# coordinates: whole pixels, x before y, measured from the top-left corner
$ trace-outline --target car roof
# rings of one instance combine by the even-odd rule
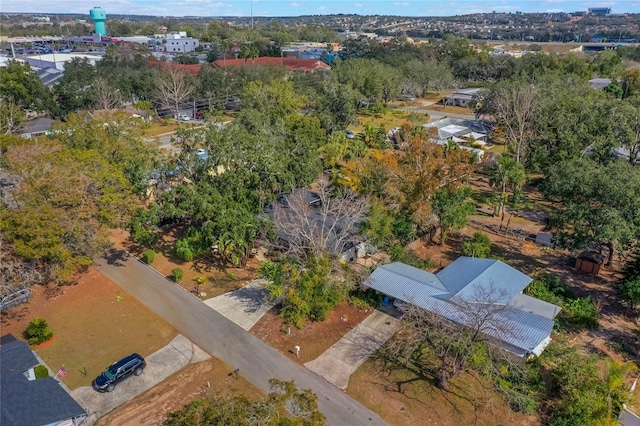
[[[122,366],[135,359],[138,359],[143,360],[143,359],[139,354],[135,353],[129,355],[114,363],[112,365],[118,368]]]

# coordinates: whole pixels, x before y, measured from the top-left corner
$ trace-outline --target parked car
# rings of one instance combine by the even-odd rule
[[[355,133],[351,130],[346,130],[345,134],[347,139],[354,139],[355,137]]]
[[[191,119],[192,118],[188,115],[184,114],[179,114],[179,117],[178,117],[180,121],[190,121]]]
[[[404,101],[415,101],[415,97],[408,95],[401,95],[399,98],[399,100]]]
[[[146,362],[143,357],[136,353],[134,353],[114,363],[105,369],[92,383],[92,387],[99,392],[112,392],[114,389],[116,384],[130,375],[140,376],[146,366]]]

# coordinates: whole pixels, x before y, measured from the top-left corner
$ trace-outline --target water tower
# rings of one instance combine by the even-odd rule
[[[94,23],[95,27],[95,33],[103,37],[106,37],[106,12],[100,7],[95,7],[90,10],[90,17]]]

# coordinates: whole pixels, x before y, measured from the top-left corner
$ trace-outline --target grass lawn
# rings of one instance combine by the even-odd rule
[[[110,364],[133,352],[146,356],[166,345],[177,333],[175,329],[93,268],[89,268],[87,272],[80,276],[77,284],[68,286],[55,287],[48,291],[39,286],[33,288],[34,296],[28,304],[21,305],[2,317],[2,334],[12,333],[16,338],[23,339],[22,334],[31,319],[44,316],[54,334],[54,339],[35,349],[52,370],[56,371],[60,366],[64,365],[68,375],[61,380],[71,389],[90,385],[92,380]]]
[[[144,130],[144,137],[150,137],[157,136],[161,134],[172,132],[176,130],[179,124],[173,121],[170,121],[166,124],[160,120],[155,120],[151,123],[150,127]]]
[[[535,425],[539,423],[536,417],[512,412],[499,395],[489,389],[487,385],[468,374],[463,374],[451,380],[449,391],[440,390],[427,378],[417,376],[408,370],[400,369],[382,373],[380,366],[370,359],[351,376],[347,393],[381,416],[387,422],[392,425],[405,426],[424,425],[428,424],[457,426],[462,425]]]
[[[357,119],[359,123],[357,126],[349,126],[350,129],[357,133],[363,131],[365,125],[370,124],[377,126],[383,125],[386,131],[388,131],[393,128],[400,127],[408,121],[409,113],[403,110],[390,110],[384,113],[373,113],[369,111],[362,111],[357,114]]]
[[[451,106],[449,105],[445,106],[437,104],[434,104],[424,107],[426,109],[438,112],[439,113],[450,113],[454,114],[473,115],[473,111],[470,110],[472,109],[455,106]]]

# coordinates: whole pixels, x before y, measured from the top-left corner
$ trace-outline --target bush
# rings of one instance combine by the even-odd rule
[[[38,366],[34,367],[34,371],[36,379],[39,379],[49,377],[49,373],[47,367],[43,365],[36,365]]]
[[[403,247],[398,244],[392,244],[387,251],[390,257],[393,262],[401,262],[415,267],[421,269],[428,269],[434,267],[433,262],[429,259],[423,260],[413,253],[407,250]]]
[[[579,298],[568,301],[564,304],[563,309],[565,312],[565,316],[568,316],[568,321],[576,325],[592,329],[598,327],[598,319],[599,313],[595,305],[590,297],[583,298]]]
[[[352,292],[350,297],[349,302],[354,306],[360,309],[367,309],[371,308],[375,309],[381,306],[384,296],[374,290],[369,288],[370,289],[364,290],[359,289]]]
[[[597,308],[590,297],[582,298],[577,298],[572,290],[560,279],[549,274],[545,274],[538,280],[532,281],[526,289],[526,293],[540,300],[560,306],[562,310],[559,316],[564,322],[582,327],[590,328],[594,328],[598,326],[598,319],[599,313]]]
[[[179,283],[182,279],[184,275],[184,273],[182,269],[180,268],[175,268],[170,272],[172,272],[172,276],[174,281],[177,283]]]
[[[619,287],[618,292],[623,301],[627,302],[631,308],[635,308],[640,302],[640,278],[636,278],[635,280],[629,281],[624,283]]]
[[[487,235],[481,232],[475,232],[471,239],[465,242],[464,245],[462,255],[464,256],[482,258],[487,258],[490,254],[492,242]]]
[[[147,250],[145,250],[142,255],[142,259],[145,263],[150,264],[152,263],[155,257],[155,253],[153,250],[149,249]]]
[[[36,345],[41,344],[49,340],[53,337],[53,333],[48,328],[48,322],[43,318],[39,317],[32,320],[29,324],[27,328],[25,333],[27,338],[30,345]]]

